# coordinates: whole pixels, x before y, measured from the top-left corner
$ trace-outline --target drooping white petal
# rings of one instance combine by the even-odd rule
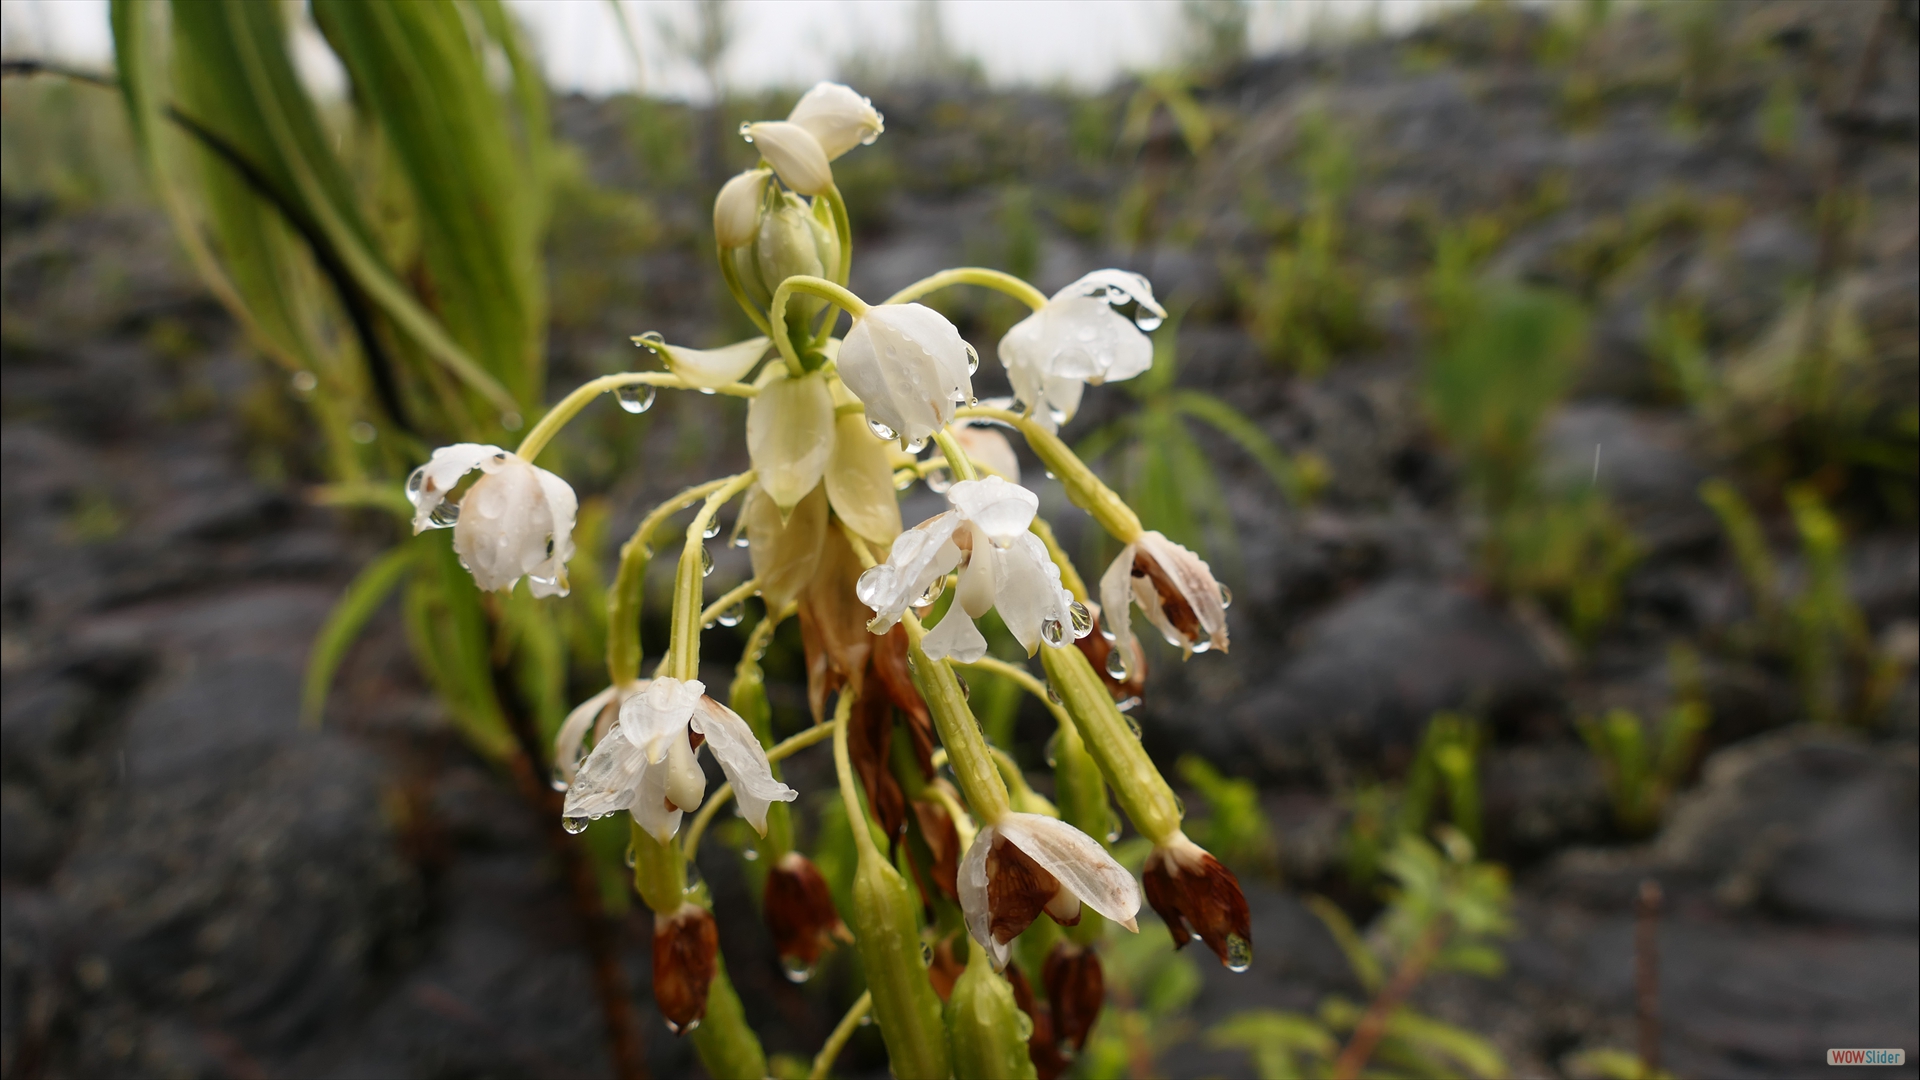
[[[1150,284],[1140,275],[1114,269],[1092,272],[1059,291],[1043,307],[1012,327],[999,344],[999,354],[1019,399],[1033,408],[1035,418],[1050,429],[1071,418],[1076,412],[1084,384],[1123,380],[1139,374],[1152,365],[1152,344],[1142,331],[1142,325],[1156,325],[1166,314],[1153,297]],[[1130,320],[1113,306],[1135,300],[1145,320]]]
[[[1053,562],[1043,542],[1031,533],[1022,533],[1008,550],[999,556],[995,605],[1008,629],[1031,656],[1043,643],[1057,647],[1072,641],[1071,595],[1062,585],[1059,569]]]
[[[980,829],[959,864],[956,879],[958,897],[969,932],[974,941],[985,948],[995,969],[1003,970],[1010,956],[1011,943],[998,943],[991,933],[992,915],[988,902],[987,859],[998,831],[996,826],[990,825]]]
[[[478,467],[483,460],[507,452],[489,444],[459,443],[435,449],[428,463],[417,468],[407,481],[407,494],[414,507],[413,530],[416,535],[432,526],[431,515],[466,473]]]
[[[485,474],[475,481],[461,501],[459,519],[454,528],[453,546],[481,589],[491,591],[509,588],[521,577],[546,562],[555,521],[541,480],[532,466],[511,455],[485,458],[480,466]]]
[[[857,145],[870,145],[884,130],[883,116],[872,107],[870,100],[842,84],[820,82],[802,96],[789,115],[788,120],[805,128],[817,138],[829,160],[837,159]]]
[[[998,427],[987,423],[963,423],[954,428],[956,438],[969,458],[978,466],[1015,484],[1020,483],[1020,468],[1018,458],[1009,440]]]
[[[735,176],[725,184],[716,198],[714,209],[714,226],[717,243],[722,248],[736,248],[751,243],[755,235],[766,184],[772,174],[768,169],[752,169]]]
[[[1203,634],[1209,647],[1226,652],[1229,646],[1225,601],[1221,589],[1208,564],[1194,553],[1156,531],[1147,531],[1138,540],[1139,551],[1153,560],[1190,608],[1200,626],[1183,632],[1168,617],[1151,582],[1144,578],[1135,579],[1136,597],[1157,627],[1185,649],[1193,650]]]
[[[673,739],[686,742],[686,728],[705,689],[701,681],[662,677],[651,680],[643,691],[625,699],[620,709],[620,725],[629,741],[643,749],[648,763],[657,764],[665,760]]]
[[[1106,917],[1136,932],[1141,895],[1138,883],[1098,842],[1077,828],[1059,820],[1028,813],[1012,812],[1001,818],[994,828],[1083,902]]]
[[[1150,281],[1140,274],[1116,269],[1103,269],[1091,272],[1055,293],[1054,299],[1072,295],[1106,296],[1112,299],[1133,300],[1144,310],[1162,319],[1166,317],[1166,310],[1155,300]]]
[[[575,707],[564,720],[555,737],[553,761],[557,781],[570,785],[579,768],[584,741],[595,726],[601,714],[613,700],[619,688],[610,685]]]
[[[962,519],[950,510],[901,533],[895,540],[887,560],[864,572],[856,584],[857,599],[876,613],[868,628],[876,633],[885,633],[897,623],[905,610],[919,600],[936,579],[951,571],[962,555],[951,539]]]
[[[771,341],[765,337],[757,337],[715,349],[695,349],[657,341],[649,336],[636,336],[633,342],[654,352],[677,375],[693,386],[715,390],[741,381],[767,352]]]
[[[794,379],[781,370],[763,385],[748,407],[747,444],[760,486],[784,512],[793,507],[819,484],[833,450],[835,431],[833,399],[824,376],[816,371]]]
[[[1030,490],[996,477],[988,477],[982,480],[962,481],[954,484],[947,494],[949,502],[956,512],[979,528],[996,547],[1005,548],[1028,529],[1037,513],[1038,496]]]
[[[1130,656],[1133,637],[1130,606],[1134,598],[1132,572],[1137,546],[1129,543],[1116,557],[1103,574],[1100,583],[1100,598],[1102,614],[1102,628],[1111,635],[1113,648],[1123,656]]]
[[[961,663],[973,663],[983,658],[988,650],[988,643],[971,619],[957,601],[946,613],[939,624],[926,634],[922,641],[922,649],[930,660],[949,658]]]
[[[534,597],[567,596],[570,590],[566,565],[576,551],[571,536],[578,509],[577,497],[569,485],[555,474],[537,467],[530,467],[539,483],[550,517],[550,538],[547,546],[548,556],[541,562],[527,571],[530,592]]]
[[[563,807],[563,815],[568,818],[596,819],[632,806],[648,763],[644,749],[628,738],[622,723],[616,721],[573,776]]]
[[[787,186],[799,194],[811,196],[824,192],[833,182],[828,155],[818,138],[805,127],[792,122],[772,121],[749,124],[743,134],[775,171]]]
[[[910,444],[924,440],[951,419],[957,402],[971,400],[970,350],[953,325],[935,311],[918,303],[874,306],[856,320],[840,347],[836,366],[845,385],[863,403],[869,422],[879,423]]]
[[[775,801],[790,802],[797,798],[797,792],[772,776],[771,766],[764,750],[748,724],[731,710],[710,698],[702,697],[696,707],[690,724],[693,730],[702,734],[732,786],[742,815],[761,835],[765,835],[768,806]]]

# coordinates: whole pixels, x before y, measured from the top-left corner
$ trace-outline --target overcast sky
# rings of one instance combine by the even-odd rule
[[[1096,88],[1127,72],[1165,62],[1178,39],[1178,4],[1171,0],[940,0],[940,18],[955,49],[979,61],[995,83],[1068,83]],[[599,93],[633,89],[641,79],[652,93],[697,98],[706,94],[700,75],[669,44],[670,27],[692,29],[693,5],[687,0],[622,0],[639,45],[644,72],[636,72],[608,0],[507,0],[538,42],[546,73],[557,89]],[[835,74],[846,57],[886,55],[909,42],[915,0],[733,0],[736,41],[726,58],[725,77],[734,88],[800,87]],[[46,56],[102,68],[112,62],[106,0],[0,0],[7,56]],[[1390,28],[1409,25],[1438,0],[1253,0],[1250,37],[1256,51],[1272,51],[1302,41],[1317,25],[1377,18]],[[312,43],[303,52],[308,76],[324,84],[338,79],[324,48]]]

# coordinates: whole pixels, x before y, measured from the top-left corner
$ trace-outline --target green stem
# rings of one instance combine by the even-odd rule
[[[1134,543],[1145,531],[1134,511],[1085,464],[1063,441],[1030,418],[1008,410],[979,406],[956,409],[955,418],[982,418],[1000,421],[1018,429],[1035,453],[1064,486],[1071,501],[1086,511],[1122,544]]]
[[[645,575],[652,553],[650,544],[653,532],[671,515],[704,498],[736,479],[727,477],[689,488],[658,506],[645,517],[622,548],[614,585],[608,596],[608,666],[611,685],[624,685],[638,679],[642,656],[639,621]]]
[[[1090,601],[1091,597],[1083,580],[1059,543],[1049,523],[1036,516],[1029,530],[1041,539],[1061,574],[1063,584],[1075,598],[1084,604]]]
[[[848,283],[850,275],[852,241],[850,220],[843,198],[836,185],[830,185],[823,194],[826,199],[834,221],[840,254],[834,280],[844,287]]]
[[[669,677],[685,680],[697,679],[700,641],[699,636],[704,624],[701,618],[701,603],[706,564],[703,555],[706,529],[720,506],[750,486],[757,475],[750,470],[730,479],[710,494],[689,524],[676,575],[666,672]]]
[[[672,915],[686,902],[685,862],[679,849],[671,843],[662,844],[630,818],[630,846],[634,856],[634,886],[645,904],[656,913]]]
[[[934,661],[925,654],[919,643],[925,632],[916,618],[909,613],[902,619],[908,626],[913,677],[932,715],[956,781],[982,825],[991,826],[1011,810],[1009,794],[951,666],[945,661]]]
[[[691,390],[697,388],[676,374],[669,372],[629,372],[600,377],[581,385],[552,407],[522,440],[515,453],[524,460],[532,462],[556,434],[576,415],[599,394],[625,386],[642,385]],[[715,392],[735,396],[752,397],[756,391],[745,384],[718,388]]]
[[[804,275],[798,275],[785,279],[774,292],[769,311],[770,334],[787,366],[790,377],[797,378],[805,374],[806,370],[792,341],[785,314],[792,295],[797,292],[822,298],[842,308],[857,320],[867,312],[870,306],[841,285],[827,279]]]
[[[910,285],[885,300],[884,304],[898,304],[910,302],[945,287],[964,284],[986,287],[1009,295],[1037,312],[1047,304],[1047,297],[1032,285],[1019,278],[1001,271],[976,267],[964,267],[942,271]]]
[[[718,261],[724,283],[739,306],[762,333],[772,337],[773,335],[766,317],[748,298],[738,279],[738,274],[729,250],[724,248],[717,248]]]
[[[713,817],[732,798],[733,792],[730,782],[723,784],[708,797],[684,833],[682,843],[686,859],[690,861],[694,858],[701,840]],[[767,751],[769,762],[778,762],[803,749],[810,747],[835,735],[840,720],[837,715],[833,721],[811,727],[783,741]]]
[[[825,1080],[830,1074],[834,1062],[864,1018],[868,1015],[872,1007],[872,995],[870,990],[862,993],[839,1022],[814,1059],[808,1080]]]
[[[710,985],[705,1014],[701,1023],[690,1035],[701,1063],[710,1077],[720,1080],[761,1080],[769,1074],[764,1048],[746,1020],[743,1005],[728,975],[723,954],[716,952],[714,977]]]
[[[958,480],[977,480],[979,475],[973,463],[949,428],[944,427],[934,433],[934,438],[942,450],[944,457],[951,465]]]
[[[724,594],[703,609],[699,617],[700,625],[704,629],[730,608],[743,604],[745,600],[756,594],[759,588],[759,579],[750,578]]]
[[[861,858],[882,858],[873,839],[867,815],[855,784],[848,745],[847,722],[855,695],[843,689],[837,698],[834,715],[828,726],[832,727],[833,748],[837,777],[850,829]]]
[[[1182,815],[1179,802],[1114,703],[1107,688],[1081,649],[1069,647],[1041,649],[1042,660],[1050,682],[1061,699],[1088,751],[1137,830],[1152,843],[1161,844],[1171,840],[1179,830]]]

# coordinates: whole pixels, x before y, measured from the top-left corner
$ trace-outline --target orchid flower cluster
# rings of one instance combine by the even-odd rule
[[[1108,921],[1135,932],[1142,886],[1108,851],[1116,830],[1109,791],[1149,843],[1143,892],[1180,947],[1199,939],[1234,971],[1251,963],[1249,911],[1234,875],[1181,831],[1181,806],[1122,713],[1138,701],[1147,676],[1132,609],[1186,655],[1228,647],[1227,593],[1196,554],[1151,530],[1057,437],[1089,386],[1131,378],[1152,364],[1151,331],[1165,315],[1144,277],[1115,269],[1090,273],[1049,297],[1014,276],[976,267],[942,271],[873,304],[847,290],[853,240],[831,162],[883,133],[882,115],[847,86],[819,84],[783,120],[742,125],[762,162],[726,183],[713,208],[720,275],[761,336],[719,349],[690,349],[644,333],[633,340],[664,367],[593,379],[553,407],[514,451],[468,443],[440,448],[407,482],[417,530],[451,527],[455,550],[482,590],[511,590],[523,576],[534,596],[566,595],[576,500],[566,481],[533,463],[552,436],[597,395],[613,391],[630,411],[643,411],[661,387],[745,397],[749,471],[689,488],[647,515],[624,548],[609,600],[609,686],[577,706],[558,731],[552,762],[569,832],[623,810],[629,817],[636,890],[655,914],[654,998],[674,1032],[689,1032],[713,1076],[765,1076],[768,1065],[726,975],[708,895],[686,872],[709,822],[728,800],[762,838],[755,854],[767,859],[764,912],[789,976],[802,980],[826,950],[852,943],[869,986],[835,1039],[871,1010],[898,1076],[1056,1075],[1085,1042],[1105,992],[1097,947]],[[828,739],[858,854],[850,910],[838,910],[817,866],[794,846],[783,758]],[[968,705],[963,669],[1008,677],[1053,714],[1054,800],[1034,792],[1003,750],[988,745]],[[972,389],[979,358],[950,321],[915,299],[960,284],[1000,290],[1032,309],[998,344],[1015,399],[982,403]],[[1076,503],[1123,546],[1091,593],[1039,514],[1008,435],[1017,433]],[[775,626],[797,615],[805,644],[813,728],[775,742],[759,665]],[[696,506],[678,557],[668,649],[648,678],[642,676],[639,613],[654,537],[671,515]],[[765,605],[724,703],[698,678],[700,632],[756,594]],[[719,509],[739,498],[734,534],[750,548],[753,578],[708,604],[702,592]],[[1042,672],[991,657],[977,620],[993,611]],[[898,499],[915,481],[946,497],[947,510],[905,529]],[[1024,972],[1013,957],[1022,934],[1042,934],[1040,971]],[[727,783],[709,792],[700,750],[714,756]],[[949,606],[930,628],[936,602],[951,591]]]

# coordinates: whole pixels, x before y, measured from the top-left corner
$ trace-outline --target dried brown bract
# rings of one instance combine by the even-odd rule
[[[1092,1028],[1100,1013],[1104,999],[1104,973],[1098,954],[1092,947],[1062,941],[1056,944],[1044,962],[1042,977],[1049,1000],[1057,1037],[1077,1053],[1083,1049]]]
[[[671,915],[655,914],[653,956],[655,1001],[670,1029],[676,1034],[682,1034],[696,1026],[705,1015],[709,988],[715,975],[718,947],[717,928],[711,912],[689,902]]]
[[[783,964],[790,974],[811,971],[822,953],[836,938],[851,942],[851,937],[834,907],[829,889],[815,864],[802,853],[790,851],[775,862],[768,874],[764,891],[765,917]]]
[[[1250,910],[1234,874],[1183,834],[1177,834],[1171,842],[1155,848],[1146,861],[1143,876],[1146,900],[1167,924],[1177,949],[1196,937],[1205,942],[1228,968],[1239,972],[1251,964]]]

